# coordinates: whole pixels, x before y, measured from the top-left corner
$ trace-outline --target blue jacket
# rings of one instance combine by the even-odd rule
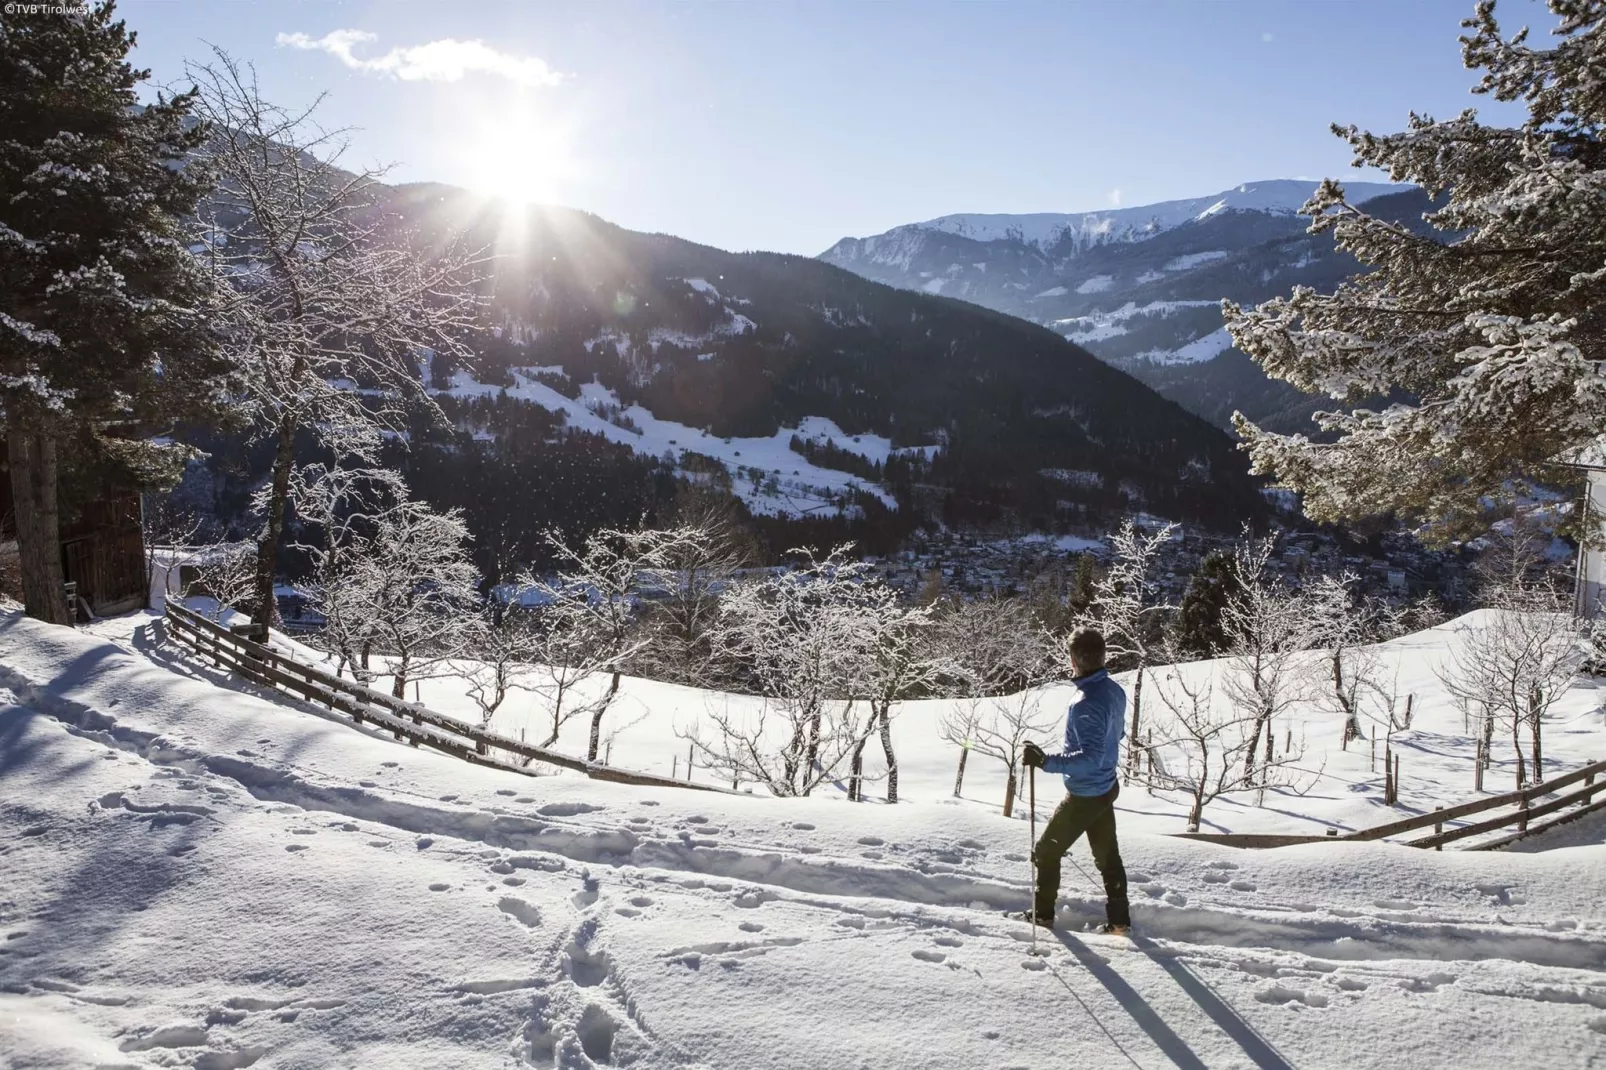
[[[1080,696],[1070,705],[1066,724],[1064,753],[1046,755],[1043,767],[1045,771],[1062,774],[1068,793],[1078,796],[1104,795],[1115,787],[1120,744],[1124,735],[1127,698],[1123,689],[1103,668],[1071,682],[1080,690]]]

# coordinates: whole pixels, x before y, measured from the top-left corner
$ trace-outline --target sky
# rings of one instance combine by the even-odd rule
[[[388,165],[390,181],[440,181],[518,199],[580,208],[632,229],[668,233],[723,248],[817,254],[838,240],[954,212],[1082,211],[1200,196],[1248,181],[1287,177],[1361,177],[1331,122],[1387,133],[1404,127],[1411,110],[1444,117],[1474,106],[1489,118],[1510,117],[1512,109],[1468,93],[1477,78],[1462,67],[1456,38],[1474,0],[1172,0],[1168,2],[922,3],[503,3],[487,0],[296,3],[123,0],[119,12],[139,37],[134,59],[158,84],[183,86],[186,61],[205,60],[213,46],[255,66],[266,98],[300,108],[327,94],[317,113],[325,127],[351,128],[348,164]],[[1553,22],[1536,0],[1501,0],[1499,10],[1510,31],[1527,22],[1542,35]]]

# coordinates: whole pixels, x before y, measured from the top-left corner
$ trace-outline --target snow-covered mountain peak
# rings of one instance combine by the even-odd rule
[[[1073,248],[1085,248],[1111,241],[1141,240],[1166,230],[1225,211],[1256,211],[1274,214],[1293,214],[1306,202],[1319,184],[1310,180],[1280,179],[1246,183],[1205,197],[1077,213],[990,214],[962,213],[947,215],[911,225],[916,228],[950,233],[978,241],[1016,241],[1051,253],[1070,240]],[[1409,186],[1383,183],[1349,183],[1345,187],[1353,204],[1376,197],[1405,190]]]

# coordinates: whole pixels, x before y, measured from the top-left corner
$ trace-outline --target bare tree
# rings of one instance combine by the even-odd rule
[[[744,534],[725,503],[696,501],[682,508],[679,522],[668,530],[641,532],[637,540],[642,563],[639,585],[652,598],[644,624],[648,640],[641,657],[656,678],[703,686],[712,683],[713,651],[709,637],[719,618],[719,593],[729,586],[738,570],[750,563],[752,555]]]
[[[1199,832],[1204,808],[1213,800],[1232,793],[1282,786],[1298,787],[1303,775],[1293,766],[1304,757],[1304,744],[1286,749],[1268,765],[1254,766],[1256,711],[1216,702],[1210,677],[1201,673],[1201,679],[1190,684],[1186,670],[1171,668],[1162,673],[1157,689],[1168,723],[1162,724],[1163,740],[1148,747],[1152,767],[1146,772],[1151,786],[1185,793],[1191,799],[1187,828],[1189,832]]]
[[[254,570],[250,544],[242,542],[221,542],[196,549],[191,558],[197,563],[197,585],[216,603],[207,616],[220,623],[229,611],[238,611],[254,590]]]
[[[864,640],[865,565],[847,558],[851,547],[843,545],[822,560],[809,551],[793,551],[803,558],[797,567],[733,585],[720,599],[720,620],[712,635],[713,647],[745,689],[758,695],[758,703],[708,710],[715,736],[706,740],[698,727],[681,733],[709,767],[737,778],[765,783],[777,796],[805,796],[837,773],[875,724],[866,704],[854,695],[852,644]]]
[[[605,692],[589,705],[592,718],[586,758],[596,762],[601,743],[603,719],[619,691],[626,665],[646,646],[647,638],[639,632],[636,608],[642,578],[649,573],[663,574],[660,561],[696,539],[695,533],[603,529],[589,537],[576,549],[555,534],[548,534],[547,541],[560,563],[557,584],[536,584],[568,613],[584,615],[583,630],[591,643],[590,658],[597,672],[607,672],[610,681]]]
[[[189,551],[201,529],[202,521],[178,501],[172,493],[151,491],[141,495],[140,521],[144,554],[146,589],[145,609],[156,609],[154,591],[159,561],[165,556],[169,560],[163,577],[177,564],[177,559]],[[164,581],[164,592],[171,584]]]
[[[488,605],[472,620],[465,649],[469,657],[465,665],[468,695],[480,710],[480,726],[487,729],[503,703],[514,690],[530,690],[536,644],[528,614],[518,609],[495,609]]]
[[[1009,817],[1013,813],[1023,744],[1030,738],[1052,730],[1058,719],[1055,711],[1043,709],[1040,688],[1051,679],[1056,666],[1052,647],[1024,601],[989,599],[957,604],[943,619],[942,628],[947,655],[960,681],[961,696],[939,726],[944,739],[1002,762],[1007,772],[1003,814]]]
[[[548,604],[532,613],[530,657],[534,665],[532,689],[545,700],[550,720],[550,732],[540,745],[547,748],[556,743],[565,723],[590,711],[590,704],[576,701],[576,693],[607,664],[599,659],[593,631],[594,619],[587,604],[588,596],[585,592],[551,591],[544,592]]]
[[[1510,729],[1516,764],[1516,784],[1519,789],[1529,782],[1528,760],[1532,763],[1532,781],[1543,780],[1542,728],[1545,718],[1576,677],[1583,659],[1586,625],[1571,614],[1562,593],[1547,580],[1515,579],[1484,588],[1485,610],[1462,620],[1457,642],[1447,663],[1439,668],[1438,676],[1468,718],[1481,711],[1484,737],[1482,760],[1487,761],[1488,741],[1497,723]],[[1522,740],[1525,728],[1530,747],[1527,761],[1524,756]]]
[[[1113,556],[1108,570],[1094,581],[1091,605],[1076,623],[1098,627],[1105,639],[1109,664],[1114,671],[1135,670],[1129,713],[1127,780],[1138,768],[1142,692],[1145,674],[1160,644],[1164,642],[1161,622],[1172,607],[1162,601],[1153,575],[1164,546],[1172,539],[1179,525],[1171,523],[1146,536],[1129,517],[1112,539]],[[1069,653],[1061,651],[1065,664],[1069,666]]]
[[[224,298],[220,325],[229,351],[244,375],[241,409],[275,444],[251,610],[260,623],[272,623],[276,562],[290,496],[298,431],[314,432],[338,454],[372,459],[380,427],[399,428],[400,400],[411,397],[434,409],[417,371],[421,353],[468,357],[463,338],[474,325],[479,301],[473,293],[476,258],[442,242],[427,250],[409,247],[395,220],[386,217],[380,170],[346,170],[339,164],[346,145],[342,133],[320,129],[313,117],[323,98],[301,112],[289,112],[262,99],[253,71],[217,49],[213,62],[188,65],[187,74],[200,89],[195,112],[213,131],[205,152],[221,181],[202,222],[203,259],[212,267]]]
[[[935,630],[933,607],[905,607],[898,593],[883,583],[868,583],[862,605],[864,638],[850,650],[858,662],[853,668],[856,690],[869,704],[872,720],[881,742],[886,764],[886,802],[898,802],[898,765],[891,734],[894,705],[912,698],[939,694],[956,675]],[[860,740],[853,754],[849,799],[862,799],[862,757],[866,737]]]
[[[1269,772],[1275,765],[1273,720],[1299,698],[1303,682],[1299,676],[1301,653],[1309,648],[1318,635],[1318,618],[1307,600],[1270,574],[1267,566],[1273,546],[1272,539],[1256,539],[1246,533],[1235,551],[1233,566],[1238,587],[1223,610],[1223,627],[1228,639],[1228,660],[1224,690],[1233,703],[1252,714],[1251,745],[1244,753],[1243,771],[1247,776],[1256,768],[1256,746],[1264,736],[1265,749],[1259,763]]]
[[[1318,576],[1301,601],[1311,610],[1312,641],[1325,648],[1325,673],[1327,685],[1321,692],[1322,702],[1344,719],[1340,746],[1362,737],[1362,718],[1381,719],[1379,702],[1393,696],[1384,686],[1382,659],[1370,643],[1399,634],[1401,614],[1381,601],[1356,596],[1354,590],[1360,579],[1351,571],[1337,576]],[[1392,726],[1399,712],[1388,714],[1387,722]]]

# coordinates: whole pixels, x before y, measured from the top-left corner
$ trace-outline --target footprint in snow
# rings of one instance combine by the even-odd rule
[[[793,822],[792,827],[797,830],[802,831],[813,831],[817,828],[814,824],[806,822]]]
[[[1257,885],[1252,882],[1243,880],[1239,880],[1231,882],[1230,886],[1233,890],[1245,892],[1252,892],[1257,890]]]
[[[399,762],[391,761],[381,762],[380,764],[382,768],[399,768],[400,764]]]
[[[934,939],[934,943],[944,947],[955,948],[963,946],[963,941],[957,937],[945,936],[939,936]]]
[[[1188,901],[1186,896],[1177,892],[1170,892],[1164,896],[1164,901],[1176,907],[1182,907],[1186,905]]]
[[[429,891],[440,892],[449,890],[450,885],[446,883],[437,882],[435,883],[431,883],[428,887]]]
[[[913,957],[919,960],[932,963],[942,963],[947,957],[945,953],[922,949],[918,949],[911,952]]]
[[[754,922],[742,922],[739,926],[739,930],[750,933],[756,933],[764,931],[765,927],[763,924]]]
[[[299,828],[291,830],[293,835],[309,836],[316,835],[316,830],[310,829]]]
[[[286,846],[285,849],[288,852],[295,853],[308,850],[310,846],[302,844],[292,844]]]
[[[431,837],[421,836],[415,840],[416,849],[420,850],[424,850],[432,846],[434,841]]]
[[[1227,874],[1218,870],[1211,870],[1204,873],[1202,877],[1203,882],[1209,884],[1225,884],[1229,879]]]
[[[865,836],[860,838],[856,841],[861,845],[872,847],[878,847],[882,846],[886,843],[882,838],[874,836]]]
[[[1356,992],[1366,990],[1370,985],[1366,982],[1345,976],[1337,977],[1335,982],[1338,988],[1345,991]]]
[[[1207,863],[1207,868],[1223,870],[1235,870],[1239,868],[1238,864],[1230,861],[1222,860],[1218,860]]]
[[[635,907],[644,908],[653,905],[654,901],[650,897],[644,896],[636,896],[629,900],[630,904]]]
[[[1309,992],[1280,985],[1273,985],[1266,989],[1256,993],[1253,998],[1262,1003],[1276,1005],[1290,1005],[1297,1004],[1314,1008],[1328,1007],[1328,997],[1320,993]]]
[[[496,795],[510,797],[514,796],[518,793],[512,789],[499,789],[496,791]]]
[[[708,823],[709,819],[705,816],[699,815],[694,815],[685,818],[685,821],[690,824],[695,824],[699,825]]]
[[[1408,900],[1383,898],[1375,900],[1373,905],[1379,909],[1399,911],[1414,911],[1420,909],[1420,905]]]

